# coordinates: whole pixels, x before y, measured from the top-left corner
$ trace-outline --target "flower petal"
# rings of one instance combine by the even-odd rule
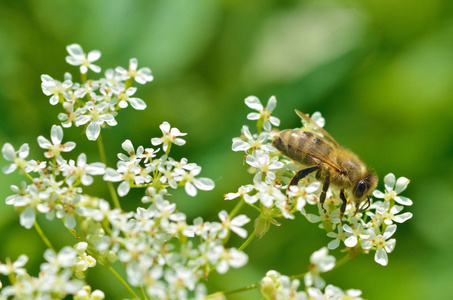
[[[377,198],[383,199],[385,195],[384,193],[378,190],[374,190],[373,192],[373,196]]]
[[[263,109],[263,107],[259,99],[255,96],[250,96],[245,99],[245,104],[249,107],[258,111],[264,110]]]
[[[396,182],[395,191],[397,195],[406,189],[408,184],[409,184],[410,180],[405,177],[400,177]]]
[[[250,120],[258,120],[260,118],[260,114],[259,113],[251,112],[253,113],[249,113],[247,116],[247,119]]]
[[[215,187],[215,184],[213,180],[208,178],[197,178],[195,179],[194,179],[193,183],[197,189],[204,190],[206,191],[211,190]]]
[[[137,110],[144,110],[147,106],[145,102],[141,99],[137,98],[129,98],[129,101],[132,107]]]
[[[384,178],[385,187],[387,191],[392,191],[394,189],[395,183],[395,175],[392,173],[388,173]]]
[[[406,197],[400,196],[396,196],[394,200],[398,203],[404,205],[409,206],[413,204],[412,200]]]
[[[395,232],[397,228],[397,226],[393,224],[394,225],[389,225],[386,229],[383,235],[384,239],[386,240],[392,236]]]
[[[128,182],[124,181],[120,183],[117,189],[118,193],[119,196],[122,197],[128,194],[129,190],[130,190],[130,186]]]
[[[356,236],[351,236],[347,238],[346,238],[344,242],[344,244],[348,247],[355,247],[353,246],[357,245],[357,241],[358,241]]]
[[[413,214],[409,212],[404,213],[399,215],[396,215],[393,220],[396,222],[401,223],[402,223],[411,218],[412,218]]]
[[[101,129],[99,124],[96,122],[92,121],[88,126],[86,130],[86,134],[88,139],[92,141],[95,141],[98,137],[100,133]]]
[[[53,125],[51,129],[51,140],[54,145],[60,145],[63,139],[63,131],[62,127],[57,125]]]
[[[384,266],[386,266],[388,263],[388,258],[387,254],[385,250],[381,248],[380,248],[376,250],[375,258],[374,256],[376,262]]]
[[[189,182],[188,181],[185,185],[185,190],[188,195],[193,197],[196,196],[197,192],[197,191],[193,184]]]
[[[79,59],[81,58],[83,59],[85,55],[82,48],[79,44],[72,44],[66,47],[66,48],[68,52],[71,56]]]
[[[52,145],[52,143],[44,137],[42,136],[38,136],[37,141],[40,147],[44,149],[49,149]]]
[[[14,161],[16,157],[15,151],[13,146],[9,143],[5,143],[2,148],[2,154],[5,159],[9,161],[14,162]]]
[[[269,111],[273,111],[275,108],[277,104],[277,100],[275,96],[271,96],[269,100],[268,101],[266,108]]]
[[[101,57],[101,52],[97,50],[93,50],[89,52],[87,56],[87,60],[90,62],[93,62],[97,60]]]
[[[35,212],[34,207],[30,206],[29,206],[21,213],[20,218],[20,224],[27,229],[29,229],[33,227],[35,220]]]

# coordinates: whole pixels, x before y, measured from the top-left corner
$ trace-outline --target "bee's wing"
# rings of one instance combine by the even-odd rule
[[[342,168],[335,162],[329,157],[328,152],[327,153],[325,146],[324,148],[319,145],[314,141],[311,139],[307,139],[303,148],[298,149],[307,155],[312,157],[330,166],[336,170],[336,171],[341,172]],[[324,140],[324,142],[329,144],[331,148],[332,147],[335,146],[326,140]]]
[[[341,147],[338,143],[326,130],[321,127],[308,116],[301,112],[297,110],[295,110],[298,115],[306,122],[315,128],[315,130],[319,132],[325,136],[334,143],[335,146],[339,149],[341,149]]]

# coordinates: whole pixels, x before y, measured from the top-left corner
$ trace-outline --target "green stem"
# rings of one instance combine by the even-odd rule
[[[225,292],[217,292],[206,296],[206,299],[214,298],[214,299],[218,297],[216,296],[226,295],[230,295],[236,293],[242,292],[254,289],[258,287],[258,283],[257,283],[245,287],[229,291]]]
[[[121,206],[119,200],[112,182],[108,181],[106,181],[112,200],[115,207],[121,210]],[[97,140],[101,161],[107,166],[107,162],[106,157],[105,150],[102,139],[102,134],[99,134],[99,136]]]
[[[96,253],[98,252],[94,250],[95,251],[89,251],[91,252],[90,254],[95,257],[96,260],[102,263],[120,282],[130,293],[134,298],[135,299],[142,299],[137,294],[131,287],[116,271],[111,265],[100,256]]]
[[[240,201],[236,204],[232,211],[230,212],[229,217],[230,220],[237,215],[237,214],[240,210],[244,204],[245,202],[243,198],[243,196]]]
[[[140,289],[142,296],[143,299],[148,300],[148,298],[144,289],[143,285],[139,287],[141,288]]]
[[[308,273],[306,272],[307,273],[303,273],[295,275],[290,276],[290,280],[298,279],[301,278],[306,277],[304,276]]]
[[[330,270],[333,270],[341,266],[350,260],[351,258],[349,254],[348,254],[342,258],[336,262],[336,263],[333,269]]]
[[[33,182],[33,177],[31,176],[27,173],[26,174],[24,170],[23,173],[29,180]]]
[[[133,85],[133,84],[135,80],[136,79],[132,77],[128,79],[127,79],[125,83],[125,90],[126,90]]]
[[[172,144],[173,143],[168,143],[168,146],[166,152],[165,150],[165,155],[168,157]]]
[[[87,72],[83,74],[81,72],[81,82],[82,84],[86,82],[87,78],[87,73],[89,72]]]
[[[241,251],[247,247],[254,238],[256,235],[255,230],[254,230],[247,239],[238,249],[240,251]]]
[[[36,220],[35,219],[34,226],[35,228],[38,234],[39,234],[41,238],[48,248],[52,249],[55,253],[56,252],[55,248],[53,246],[41,228]]]

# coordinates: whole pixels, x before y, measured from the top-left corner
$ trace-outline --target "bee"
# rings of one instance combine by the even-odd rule
[[[307,131],[299,129],[281,131],[273,140],[272,145],[278,149],[283,155],[307,167],[298,171],[289,183],[288,188],[293,185],[297,185],[299,181],[311,173],[316,171],[316,179],[323,182],[320,198],[320,203],[323,210],[326,211],[323,205],[326,197],[326,193],[330,185],[334,186],[340,189],[340,198],[342,202],[340,209],[340,220],[342,220],[346,208],[347,200],[345,196],[346,190],[356,208],[356,214],[359,210],[360,203],[366,202],[360,210],[365,210],[370,206],[371,192],[376,188],[378,181],[377,175],[364,164],[355,154],[348,150],[342,148],[332,136],[328,132],[318,125],[309,117],[296,109],[296,113],[314,130]]]

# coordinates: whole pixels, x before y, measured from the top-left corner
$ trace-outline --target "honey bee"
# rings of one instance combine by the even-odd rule
[[[296,162],[307,167],[299,170],[289,183],[288,188],[293,185],[297,185],[299,181],[311,173],[316,171],[316,179],[323,182],[320,198],[321,207],[326,211],[323,205],[326,197],[326,193],[330,185],[332,185],[340,189],[340,198],[342,202],[340,209],[340,220],[342,220],[346,207],[347,201],[345,195],[346,190],[355,206],[358,213],[360,203],[367,202],[361,210],[367,209],[370,205],[371,193],[376,187],[378,182],[377,175],[372,171],[352,152],[342,148],[332,136],[328,132],[318,125],[309,117],[296,109],[296,113],[314,130],[308,131],[297,129],[280,131],[271,144],[278,149],[282,154]]]

